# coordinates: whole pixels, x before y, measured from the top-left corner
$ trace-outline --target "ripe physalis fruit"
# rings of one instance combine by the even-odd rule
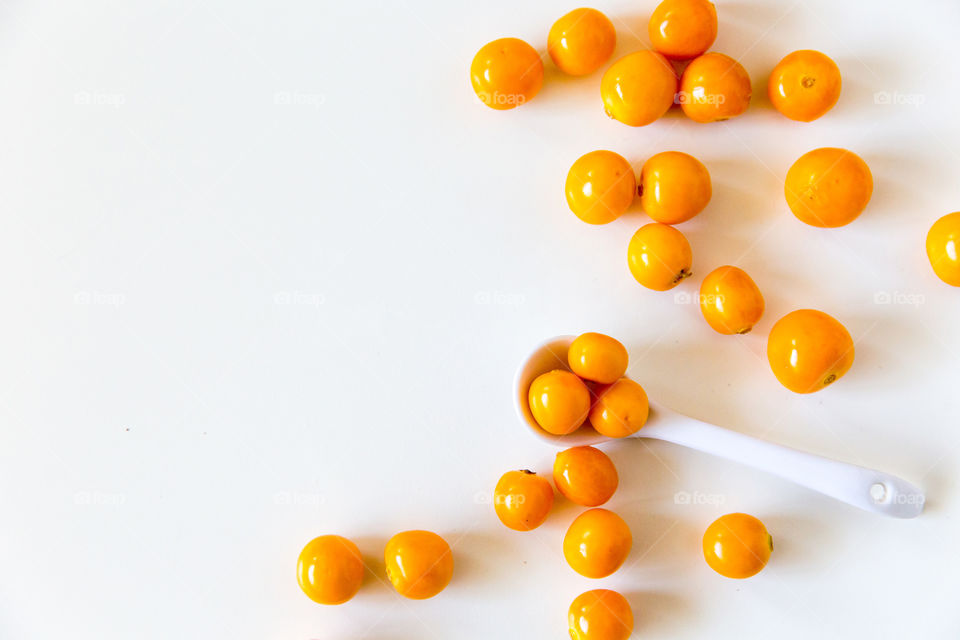
[[[582,380],[571,372],[557,369],[540,375],[532,382],[528,394],[528,400],[530,411],[538,425],[546,431],[555,435],[566,435],[578,429],[585,421],[590,409],[591,400],[590,391]]]
[[[632,611],[628,601],[618,592],[605,589],[599,589],[584,592],[572,602],[568,612],[568,624],[571,640],[628,640],[632,633],[634,622]]]
[[[591,446],[576,446],[557,453],[553,469],[554,482],[559,492],[568,499],[577,504],[590,507],[597,507],[607,502],[614,494],[618,485],[618,474],[614,463],[603,451]]]
[[[681,223],[694,217],[706,207],[712,196],[712,187],[710,175],[706,167],[694,157],[688,154],[676,151],[665,151],[650,157],[644,164],[640,174],[639,191],[642,208],[649,217],[658,222],[671,225]]]
[[[719,574],[729,578],[741,579],[753,576],[765,567],[773,549],[772,538],[763,523],[755,517],[742,513],[733,513],[722,516],[711,524],[704,533],[702,544],[703,553],[707,564]]]
[[[616,514],[603,508],[595,508],[584,512],[573,521],[564,537],[563,548],[564,555],[569,565],[578,573],[589,578],[601,578],[611,575],[622,565],[628,555],[632,545],[632,535],[626,522]]]
[[[862,213],[870,200],[873,189],[873,179],[869,167],[859,156],[852,152],[841,148],[819,148],[804,154],[791,167],[786,175],[784,191],[789,208],[799,220],[815,227],[839,227],[850,223]]]
[[[673,288],[692,273],[692,249],[683,233],[668,225],[660,223],[650,223],[640,228],[633,236],[628,246],[628,264],[632,275],[639,283],[648,288],[659,291],[665,291]]]
[[[625,347],[617,340],[604,334],[590,332],[582,334],[573,340],[568,350],[567,358],[571,371],[583,379],[603,384],[613,383],[625,374],[628,364],[628,353]]]
[[[628,378],[622,378],[612,384],[598,386],[596,390],[597,398],[589,414],[590,423],[598,433],[611,438],[619,438],[631,435],[644,426],[649,414],[648,397],[641,385]]]
[[[473,89],[482,102],[493,109],[502,110],[512,109],[525,103],[534,98],[541,88],[543,80],[543,66],[540,56],[534,48],[522,40],[515,38],[502,38],[484,45],[476,54],[471,65],[471,78]]]
[[[387,576],[393,586],[400,595],[412,599],[428,599],[440,593],[451,581],[453,570],[453,557],[450,547],[442,537],[430,531],[412,530],[396,534],[387,542],[384,553]]]
[[[569,208],[583,221],[592,224],[606,224],[616,219],[628,209],[634,200],[636,189],[636,181],[633,169],[627,160],[612,151],[596,150],[581,156],[571,167],[566,178],[565,193]]]
[[[853,340],[844,325],[829,315],[818,310],[800,309],[785,315],[773,326],[768,337],[767,348],[768,360],[775,376],[788,389],[797,393],[809,393],[818,391],[838,380],[848,372],[854,361],[855,352]]]
[[[494,505],[496,514],[502,523],[509,528],[518,531],[529,531],[537,528],[545,521],[551,510],[554,499],[553,489],[548,480],[528,470],[508,471],[499,479],[494,492]]]
[[[763,296],[756,284],[746,272],[734,266],[722,266],[709,273],[701,284],[699,304],[704,318],[715,331],[727,335],[748,333],[763,315],[765,304]]]
[[[664,0],[655,9],[648,23],[648,33],[652,46],[665,57],[676,60],[684,60],[694,58],[702,54],[713,44],[718,32],[718,20],[715,6],[707,0]]]
[[[361,553],[356,545],[348,539],[337,535],[323,535],[312,540],[303,548],[298,559],[297,574],[299,586],[308,597],[321,604],[333,605],[343,603],[351,599],[360,588],[364,574],[364,566]]]
[[[960,212],[955,212],[942,217],[934,223],[927,234],[926,243],[927,254],[932,267],[937,276],[946,283],[955,286],[960,286]]]
[[[677,90],[677,78],[673,67],[661,54],[651,51],[638,51],[621,58],[606,71],[601,82],[601,95],[607,115],[625,124],[632,126],[642,126],[652,123],[663,115],[674,102]]]
[[[739,115],[745,112],[749,105],[752,93],[751,82],[746,70],[734,59],[722,53],[708,53],[698,57],[689,63],[681,77],[678,99],[685,114],[694,121],[704,123],[725,120]]]
[[[554,23],[548,35],[548,52],[555,65],[562,71],[571,75],[580,76],[592,73],[601,67],[611,56],[616,46],[616,33],[613,23],[600,11],[590,8],[578,8],[566,14]]]
[[[785,116],[796,121],[808,122],[818,119],[829,111],[837,103],[841,90],[841,75],[839,69],[832,59],[819,51],[809,50],[799,50],[787,55],[774,68],[768,80],[768,96],[774,107]]]

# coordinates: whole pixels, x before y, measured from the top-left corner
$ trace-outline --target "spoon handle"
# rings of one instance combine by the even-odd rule
[[[887,473],[829,459],[765,441],[688,417],[665,408],[651,405],[651,415],[648,423],[635,436],[659,439],[691,448],[765,471],[867,511],[899,518],[913,518],[922,513],[925,497],[921,489],[902,479]]]

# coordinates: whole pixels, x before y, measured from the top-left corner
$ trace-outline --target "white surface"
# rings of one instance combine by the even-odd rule
[[[0,373],[0,638],[564,638],[567,605],[580,591],[601,586],[623,590],[635,607],[638,638],[954,638],[960,635],[958,525],[960,292],[935,280],[923,252],[923,237],[935,218],[960,208],[956,169],[958,87],[948,56],[960,24],[960,7],[951,0],[925,3],[719,2],[720,34],[715,48],[741,59],[755,82],[755,107],[728,124],[696,125],[675,114],[643,129],[630,129],[602,116],[598,75],[574,81],[549,70],[543,93],[522,109],[500,114],[475,103],[466,73],[475,50],[492,38],[515,34],[543,47],[550,23],[574,5],[497,2],[69,3],[7,2],[0,14],[1,155],[0,269],[5,304]],[[513,468],[549,469],[555,450],[527,434],[513,414],[509,385],[517,361],[545,336],[598,330],[622,338],[632,354],[631,372],[656,400],[686,413],[792,446],[895,473],[923,486],[930,497],[924,516],[905,522],[868,514],[769,476],[664,443],[630,442],[609,448],[621,471],[621,489],[610,503],[631,524],[636,542],[626,568],[600,582],[578,577],[560,559],[561,534],[578,511],[563,501],[543,529],[520,535],[500,527],[486,499],[501,472]],[[588,228],[566,210],[561,189],[567,168],[581,152],[614,149],[639,166],[653,152],[678,148],[702,158],[714,177],[715,196],[706,213],[682,227],[695,247],[694,276],[677,291],[692,294],[710,268],[732,262],[749,271],[767,296],[768,314],[744,339],[717,336],[681,297],[647,291],[632,281],[625,263],[626,242],[645,217],[638,211],[602,228]],[[349,604],[327,609],[305,599],[293,578],[297,552],[314,535],[335,531],[356,540],[376,570],[385,539],[406,528],[433,528],[455,545],[456,578],[443,595],[427,602],[404,602],[373,576]],[[765,334],[777,317],[797,307],[818,307],[842,319],[857,340],[857,360],[849,376],[823,393],[800,397],[778,386],[762,357]],[[868,212],[846,229],[817,231],[791,217],[781,194],[781,178],[796,156],[824,144],[852,148],[871,165],[877,184]],[[799,48],[819,48],[836,59],[845,77],[838,108],[814,125],[791,123],[770,109],[760,94],[769,70],[782,55]],[[762,517],[776,540],[771,565],[748,582],[723,580],[702,563],[698,537],[713,518],[738,509]],[[653,0],[599,4],[618,24],[620,55],[642,46]],[[874,92],[895,94],[894,104],[876,104]]]

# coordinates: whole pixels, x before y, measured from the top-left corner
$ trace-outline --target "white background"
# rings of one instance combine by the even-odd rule
[[[960,636],[958,526],[960,292],[936,280],[924,256],[924,235],[935,218],[960,208],[956,74],[951,56],[960,22],[957,2],[720,1],[717,50],[741,59],[754,81],[754,105],[728,124],[698,125],[673,112],[648,127],[633,130],[602,115],[598,74],[582,79],[561,78],[548,60],[542,94],[512,113],[488,110],[473,98],[467,73],[474,51],[494,37],[521,36],[543,51],[550,23],[576,5],[544,2],[232,2],[228,0],[64,3],[6,2],[0,12],[0,275],[3,309],[0,363],[0,638],[248,638],[252,639],[565,638],[567,605],[579,592],[599,586],[622,590],[635,608],[638,638],[955,638]],[[515,467],[549,471],[555,451],[528,435],[512,412],[510,383],[514,368],[530,348],[548,336],[589,330],[620,337],[632,353],[630,372],[656,400],[690,415],[806,450],[899,474],[928,490],[928,508],[919,520],[899,521],[865,513],[760,473],[664,443],[637,441],[607,447],[621,472],[621,488],[610,504],[633,528],[635,545],[626,567],[608,579],[592,582],[573,573],[560,558],[561,535],[578,510],[561,499],[545,527],[525,535],[503,529],[487,502],[499,474]],[[637,209],[605,227],[587,227],[565,209],[565,171],[579,155],[599,147],[623,153],[637,168],[654,152],[677,148],[700,157],[714,177],[714,198],[705,213],[681,227],[694,246],[694,277],[670,294],[647,291],[632,280],[624,258],[629,237],[647,218]],[[797,396],[778,385],[763,357],[766,332],[779,316],[801,306],[823,309],[845,323],[857,341],[856,363],[841,383],[813,396]],[[793,219],[782,196],[782,178],[793,160],[814,147],[852,148],[871,165],[877,187],[866,213],[845,229],[817,230]],[[845,81],[839,105],[818,123],[793,123],[772,110],[764,95],[768,71],[784,54],[799,48],[818,48],[837,60]],[[429,602],[404,601],[383,584],[381,551],[388,536],[408,528],[434,529],[453,543],[457,569],[450,588]],[[373,570],[356,599],[338,608],[315,605],[298,590],[293,569],[302,544],[325,532],[356,539]],[[765,293],[768,314],[748,337],[715,335],[677,292],[694,294],[706,272],[729,262],[749,271]],[[702,531],[716,516],[739,509],[759,516],[773,533],[775,550],[767,570],[747,581],[725,580],[706,567],[699,548]],[[647,45],[646,25],[654,0],[598,4],[618,26],[617,57]],[[689,492],[695,505],[676,504],[676,492]]]

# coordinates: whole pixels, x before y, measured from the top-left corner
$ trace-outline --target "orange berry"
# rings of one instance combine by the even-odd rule
[[[484,45],[476,54],[471,65],[471,78],[473,89],[482,102],[493,109],[502,110],[511,109],[523,104],[534,98],[541,88],[543,80],[543,66],[540,56],[534,48],[522,40],[515,38],[501,38]]]
[[[568,13],[555,22],[548,33],[548,53],[557,67],[565,73],[576,76],[588,75],[598,69],[611,57],[616,45],[616,33],[613,23],[600,11],[590,8],[579,8]]]
[[[609,336],[598,333],[585,333],[575,338],[568,349],[567,359],[572,372],[583,379],[604,384],[611,384],[624,375],[628,365],[628,354],[626,348],[617,340]]]
[[[647,395],[641,385],[628,378],[622,378],[612,384],[597,388],[597,399],[590,411],[589,418],[591,424],[597,432],[608,437],[619,438],[631,435],[644,426],[649,415],[649,405]]]
[[[356,545],[348,539],[337,535],[324,535],[311,540],[300,553],[297,566],[297,575],[299,586],[308,597],[321,604],[333,605],[343,603],[351,599],[358,591],[363,580],[364,568],[362,556]]]
[[[682,60],[694,58],[704,53],[713,43],[717,35],[718,27],[716,8],[712,3],[706,0],[664,0],[655,9],[648,23],[648,34],[652,45],[658,52],[671,59]]]
[[[442,537],[430,531],[414,530],[397,533],[387,543],[384,552],[387,576],[398,593],[407,598],[420,600],[430,598],[441,592],[451,581],[453,570],[453,557],[450,547]]]
[[[584,592],[572,602],[568,612],[568,623],[571,640],[628,640],[632,633],[634,622],[632,611],[628,602],[620,593],[610,590],[599,589]]]
[[[765,301],[758,287],[746,272],[734,266],[721,266],[707,275],[700,287],[700,307],[704,318],[715,331],[727,335],[748,333],[762,316],[765,306]]]
[[[692,120],[703,123],[724,120],[740,115],[748,109],[752,93],[751,82],[746,70],[733,58],[721,53],[707,53],[692,60],[681,75],[679,99],[683,111]]]
[[[719,574],[729,578],[742,579],[753,576],[766,566],[773,548],[772,538],[761,521],[754,517],[743,513],[733,513],[722,516],[711,524],[705,531],[702,542],[703,553],[707,564]]]
[[[506,472],[499,480],[494,491],[494,505],[496,514],[502,523],[509,528],[518,531],[529,531],[537,528],[545,521],[553,505],[554,493],[549,481],[528,470]]]
[[[796,121],[809,122],[817,119],[825,114],[837,103],[841,90],[841,77],[839,69],[832,59],[819,51],[809,50],[799,50],[787,55],[775,66],[768,80],[768,96],[774,107],[785,116]]]
[[[578,218],[590,224],[606,224],[616,219],[630,207],[635,197],[636,183],[633,169],[627,160],[614,152],[603,150],[597,150],[581,156],[571,167],[568,173],[565,185],[565,192],[568,205]]]
[[[817,310],[801,309],[785,315],[773,326],[768,337],[767,348],[768,360],[775,376],[788,389],[797,393],[811,393],[822,389],[845,375],[853,363],[855,354],[854,343],[847,329],[838,321],[827,314]]]
[[[563,548],[564,556],[571,567],[579,574],[591,578],[601,578],[611,575],[622,565],[628,555],[632,545],[632,536],[628,525],[617,514],[602,508],[595,508],[584,512],[573,521],[564,537]]]
[[[819,148],[804,154],[791,167],[786,175],[784,192],[789,208],[799,220],[815,227],[839,227],[850,223],[860,215],[870,200],[873,189],[873,179],[869,167],[858,155],[845,149],[835,148]]]
[[[960,286],[960,212],[955,212],[939,218],[931,227],[926,238],[926,249],[928,258],[935,273],[942,281],[953,286]]]
[[[656,222],[641,227],[633,236],[628,246],[628,263],[631,273],[638,282],[648,288],[659,291],[665,291],[673,288],[682,280],[691,275],[692,261],[692,252],[688,241],[683,233],[668,225]]]
[[[712,186],[709,172],[701,162],[691,155],[676,151],[668,151],[656,154],[648,159],[641,170],[639,188],[641,205],[645,213],[655,221],[667,224],[677,224],[693,218],[706,207],[712,197]]]
[[[673,104],[677,89],[677,79],[675,71],[668,61],[660,54],[652,51],[639,51],[620,58],[606,71],[601,82],[601,94],[607,115],[630,126],[642,126],[652,123],[664,114]]]
[[[571,372],[563,370],[556,370],[539,375],[532,383],[528,393],[529,407],[534,418],[541,428],[554,435],[565,435],[574,431],[584,423],[590,410],[591,399],[589,390],[581,379]]]
[[[561,494],[574,503],[590,507],[600,506],[611,498],[618,486],[618,473],[612,461],[603,451],[591,446],[580,446],[567,449],[557,454],[553,469],[554,482]]]

